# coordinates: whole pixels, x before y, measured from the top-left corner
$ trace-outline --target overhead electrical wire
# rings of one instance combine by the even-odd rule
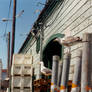
[[[8,21],[6,21],[5,29],[4,33],[3,38],[5,38],[6,44],[7,46],[6,46],[8,50],[8,39],[7,31]],[[8,13],[7,19],[9,19],[11,11],[12,0],[10,0]]]
[[[61,12],[63,7],[65,3],[65,0],[61,0],[61,2],[59,4],[57,9],[55,10],[58,11],[57,14],[50,24],[46,25],[45,23],[45,28],[44,29],[46,29],[48,27],[52,26],[56,20],[57,20],[59,15],[60,15],[60,11]],[[45,16],[49,16],[47,15],[45,14]],[[45,3],[44,5],[46,5]],[[62,4],[62,8],[61,6]],[[58,1],[57,0],[57,2],[58,2]],[[47,3],[47,5],[48,5],[48,4]],[[60,9],[60,10],[59,11],[59,9]],[[43,20],[42,19],[42,21],[43,21]]]
[[[9,9],[8,13],[8,17],[7,17],[9,20],[11,9],[12,0],[10,0]],[[5,29],[4,36],[6,37],[7,28],[8,24],[8,21],[6,21]]]
[[[61,9],[58,12],[54,19],[50,24],[47,25],[45,25],[46,28],[54,24],[53,24],[57,19],[61,11],[61,12],[64,5],[66,3],[64,2],[65,0],[64,0],[60,3],[59,7],[57,8],[57,10],[61,7]],[[61,5],[63,6],[61,7]],[[63,5],[62,4],[63,4]]]

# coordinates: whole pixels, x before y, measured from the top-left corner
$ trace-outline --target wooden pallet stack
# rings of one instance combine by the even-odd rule
[[[44,79],[37,79],[39,80],[34,80],[34,90],[35,88],[34,92],[47,92],[48,89],[50,89],[51,79],[46,79],[48,80]]]
[[[11,75],[12,76],[11,79],[11,92],[32,92],[32,57],[29,55],[14,55],[13,58],[13,62],[14,62],[12,66]]]

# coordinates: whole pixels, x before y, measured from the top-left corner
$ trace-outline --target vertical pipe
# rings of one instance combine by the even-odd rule
[[[42,61],[42,47],[43,43],[42,36],[42,29],[40,32],[40,61]]]
[[[40,29],[40,61],[44,61],[42,60],[43,56],[42,50],[43,48],[43,44],[44,34],[43,25],[43,24],[39,26],[41,26]]]
[[[64,56],[63,68],[62,73],[62,77],[61,81],[60,92],[66,92],[67,90],[67,85],[69,74],[70,63],[70,59],[71,57],[70,53],[66,53]]]
[[[34,68],[32,66],[32,92],[34,92]]]
[[[82,73],[81,86],[81,92],[89,92],[91,90],[92,92],[92,89],[91,86],[92,88],[91,79],[92,81],[91,77],[92,69],[91,71],[92,63],[91,56],[92,58],[91,49],[91,45],[92,37],[92,33],[84,33],[83,36],[83,40],[84,44],[83,42],[83,48],[82,61]]]
[[[57,89],[57,85],[58,73],[58,68],[59,60],[59,56],[53,56],[53,60],[52,73],[51,86],[51,92],[57,92],[56,89]]]
[[[32,57],[32,92],[34,92],[34,72],[33,61],[33,55]]]
[[[7,64],[7,76],[9,77],[10,72],[9,74],[10,68],[10,31],[8,34],[8,51]]]
[[[74,71],[74,73],[72,85],[72,91],[70,92],[79,92],[79,89],[81,77],[81,70],[82,56],[82,51],[80,50],[78,50],[76,60]]]

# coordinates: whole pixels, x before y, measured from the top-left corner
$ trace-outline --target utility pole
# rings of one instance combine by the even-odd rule
[[[10,68],[10,32],[8,32],[8,51],[7,64],[7,69],[8,73],[7,71],[7,76],[9,77],[10,72],[9,74]]]
[[[14,47],[15,43],[15,32],[16,20],[16,0],[14,0],[13,11],[13,17],[12,30],[12,37],[11,50],[11,67],[12,65],[12,60],[14,52],[14,49],[15,45]]]
[[[14,51],[15,39],[15,32],[16,20],[16,0],[14,0],[13,3],[13,16],[12,29],[12,36],[11,49],[11,57],[10,61],[11,59],[10,66],[10,73],[11,71],[12,62]],[[9,86],[11,86],[11,81],[10,83],[9,81]],[[11,79],[11,74],[10,76],[10,81]],[[11,92],[11,87],[10,88],[10,92]]]

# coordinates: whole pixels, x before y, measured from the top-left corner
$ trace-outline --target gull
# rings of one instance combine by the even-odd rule
[[[41,73],[47,76],[50,76],[52,72],[52,70],[48,68],[47,69],[44,65],[44,62],[41,61],[40,63],[41,65]]]
[[[56,41],[60,43],[60,44],[65,46],[68,47],[76,44],[82,41],[83,40],[79,37],[69,36],[65,38],[57,38],[53,41]]]

